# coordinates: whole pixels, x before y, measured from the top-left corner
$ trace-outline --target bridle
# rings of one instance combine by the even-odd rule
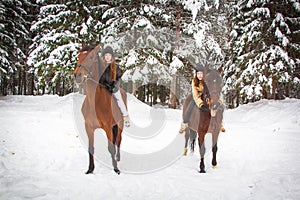
[[[84,70],[88,73],[83,77],[83,81],[82,82],[92,81],[93,82],[100,85],[98,81],[93,78],[93,76],[92,76],[94,71],[92,71],[87,67],[81,64],[79,64],[78,67],[80,67],[84,68]]]
[[[223,110],[222,102],[220,100],[220,96],[221,90],[215,89],[211,90],[209,90],[209,108],[213,110]],[[217,100],[218,101],[214,103],[210,102],[212,101],[212,96],[216,96],[215,97]],[[213,84],[217,83],[216,82],[216,79],[212,80]],[[215,87],[214,87],[212,88],[217,88]],[[208,86],[207,87],[208,89]]]
[[[216,96],[217,94],[218,103],[212,104],[210,102],[210,108],[214,110],[221,110],[223,109],[222,104],[222,102],[220,100],[220,92],[219,92],[216,90],[212,90],[210,93],[210,97],[209,97],[211,101],[211,96],[215,94]]]
[[[87,72],[86,76],[85,74],[82,81],[80,84],[83,82],[91,81],[99,85],[100,85],[99,82],[100,81],[98,81],[93,78],[93,74],[95,70],[95,67],[94,70],[90,70],[91,67],[88,67],[82,64],[78,64],[77,67],[82,68]],[[98,63],[99,71],[100,69],[100,63]],[[82,60],[84,61],[87,57],[88,55]],[[98,58],[98,62],[100,62],[99,57]],[[96,62],[92,63],[95,64],[95,63]]]
[[[92,72],[89,68],[82,64],[78,64],[77,67],[82,68],[80,67],[84,68],[84,69],[87,73],[86,77],[87,76],[92,76]]]

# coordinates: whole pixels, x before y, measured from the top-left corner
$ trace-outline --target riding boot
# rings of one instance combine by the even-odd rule
[[[222,121],[220,131],[223,132],[225,132],[226,131],[224,127],[223,123]]]
[[[181,135],[183,133],[188,126],[188,123],[186,123],[182,122],[181,125],[179,132]]]
[[[126,127],[130,127],[130,122],[129,115],[123,117],[124,121],[125,128]]]
[[[189,105],[186,115],[185,115],[182,124],[181,122],[181,126],[179,132],[181,134],[182,134],[188,126],[188,123],[192,113],[193,109],[196,104],[195,103],[193,99]]]

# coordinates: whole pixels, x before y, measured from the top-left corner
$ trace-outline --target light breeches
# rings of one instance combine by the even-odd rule
[[[124,102],[122,98],[122,94],[121,96],[120,90],[116,91],[118,92],[112,93],[113,97],[117,100],[117,103],[121,111],[123,116],[128,116],[128,113]]]

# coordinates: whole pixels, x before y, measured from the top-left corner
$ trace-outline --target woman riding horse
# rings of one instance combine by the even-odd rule
[[[222,126],[223,112],[224,108],[220,100],[222,87],[222,79],[220,75],[221,69],[220,67],[219,70],[212,69],[207,73],[205,75],[205,68],[199,64],[196,68],[196,73],[192,81],[192,94],[188,95],[184,103],[183,108],[183,122],[179,131],[181,133],[186,132],[186,146],[187,144],[188,138],[190,135],[191,144],[191,148],[193,149],[197,132],[198,134],[198,141],[201,159],[200,164],[200,172],[203,173],[205,172],[204,158],[205,152],[205,147],[204,140],[205,136],[208,132],[212,133],[212,137],[213,147],[212,149],[213,153],[212,165],[216,166],[217,162],[216,159],[217,145],[217,141],[220,130]],[[187,148],[185,148],[184,154],[185,156],[187,152]]]
[[[194,101],[191,102],[189,106],[188,110],[184,118],[180,128],[179,133],[183,133],[188,126],[188,123],[195,105],[197,105],[199,109],[203,110],[204,111],[208,111],[208,109],[204,104],[203,102],[209,100],[209,92],[206,84],[204,78],[205,73],[205,69],[202,65],[198,65],[195,69],[196,69],[196,73],[193,79],[192,80],[192,93]],[[222,122],[221,131],[225,133],[225,129]],[[222,101],[221,98],[220,101]]]
[[[193,100],[195,101],[191,101],[187,112],[184,118],[180,128],[179,133],[183,133],[188,126],[188,123],[195,105],[197,105],[199,109],[204,110],[202,111],[207,111],[208,109],[204,104],[203,102],[207,100],[209,97],[209,95],[207,87],[204,80],[204,74],[205,68],[201,65],[200,65],[196,67],[196,73],[193,79],[192,80],[192,90]]]
[[[115,63],[114,54],[113,50],[111,46],[106,46],[102,52],[101,54],[106,68],[99,81],[99,83],[105,87],[113,96],[116,100],[119,107],[122,113],[124,120],[125,126],[129,128],[130,124],[128,112],[123,100],[119,89],[121,80],[122,74],[120,67]]]
[[[75,80],[78,84],[85,83],[86,89],[86,95],[81,109],[85,122],[85,128],[88,138],[89,167],[88,168],[87,174],[94,172],[94,133],[96,129],[100,128],[104,130],[106,134],[108,142],[108,150],[111,155],[113,168],[116,173],[120,175],[120,170],[118,169],[117,162],[120,161],[120,148],[122,137],[122,133],[124,125],[124,115],[119,107],[115,97],[108,91],[107,87],[104,87],[101,83],[105,84],[105,81],[99,81],[103,76],[105,70],[109,71],[103,62],[103,61],[99,55],[101,49],[100,45],[95,47],[91,46],[83,46],[78,55],[78,59],[77,66],[74,72]],[[121,89],[121,95],[126,108],[126,93]]]

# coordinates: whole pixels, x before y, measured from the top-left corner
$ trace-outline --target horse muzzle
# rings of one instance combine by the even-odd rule
[[[219,105],[217,104],[212,104],[211,107],[212,110],[217,110]]]
[[[210,108],[211,113],[211,117],[215,117],[217,113],[218,107],[219,109],[219,104],[217,103],[213,104],[212,104]]]

